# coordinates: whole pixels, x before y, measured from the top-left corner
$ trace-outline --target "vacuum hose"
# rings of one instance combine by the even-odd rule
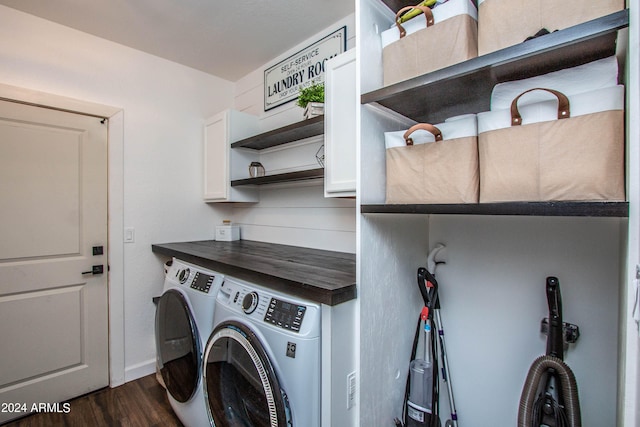
[[[562,396],[564,404],[564,413],[566,418],[558,421],[556,426],[581,427],[581,421],[580,408],[578,396],[577,383],[574,375],[570,368],[560,359],[554,356],[544,355],[539,357],[533,362],[526,379],[521,396],[518,417],[518,427],[539,427],[542,422],[539,395],[538,391],[541,383],[548,375],[556,375],[560,382]]]

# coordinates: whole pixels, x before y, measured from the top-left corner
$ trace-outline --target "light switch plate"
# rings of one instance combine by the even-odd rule
[[[133,227],[129,227],[124,229],[124,243],[134,243],[135,241],[135,230]]]

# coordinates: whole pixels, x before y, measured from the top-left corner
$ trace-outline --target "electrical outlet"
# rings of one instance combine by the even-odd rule
[[[356,396],[356,390],[357,386],[356,381],[356,374],[357,373],[353,372],[347,375],[347,409],[349,410],[355,406]]]

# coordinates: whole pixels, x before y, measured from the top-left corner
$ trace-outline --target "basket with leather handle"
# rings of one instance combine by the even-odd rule
[[[478,6],[478,47],[479,55],[490,53],[522,42],[544,29],[549,32],[560,30],[610,14],[623,9],[625,5],[625,0],[600,0],[596,1],[574,0],[480,0]]]
[[[385,86],[411,78],[467,60],[477,56],[477,12],[470,0],[450,0],[433,10],[425,6],[410,6],[402,8],[397,12],[395,26],[383,33],[383,77]],[[404,23],[400,22],[402,14],[414,9],[422,10],[422,16],[417,16]]]
[[[478,203],[479,180],[475,115],[471,115],[467,118],[435,125],[420,123],[405,131],[391,132],[385,133],[386,151],[386,202],[390,204],[401,204],[424,203],[428,204],[449,203]]]
[[[479,126],[480,202],[535,201],[573,201],[624,200],[624,87],[617,86],[574,97],[578,102],[573,102],[560,91],[542,88],[536,88],[525,91],[512,100],[510,110],[482,113],[478,115]],[[519,106],[519,102],[526,93],[539,90],[546,91],[555,97],[557,106],[551,101]],[[492,131],[487,123],[492,121],[499,124]],[[537,121],[531,116],[540,116],[542,120]],[[571,110],[579,110],[577,115]]]

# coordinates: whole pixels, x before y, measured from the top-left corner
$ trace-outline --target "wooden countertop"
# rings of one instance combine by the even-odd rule
[[[356,298],[356,281],[355,254],[244,240],[230,242],[210,241],[177,242],[152,245],[152,252],[159,254],[177,258],[218,272],[299,297],[329,305],[336,305]]]

